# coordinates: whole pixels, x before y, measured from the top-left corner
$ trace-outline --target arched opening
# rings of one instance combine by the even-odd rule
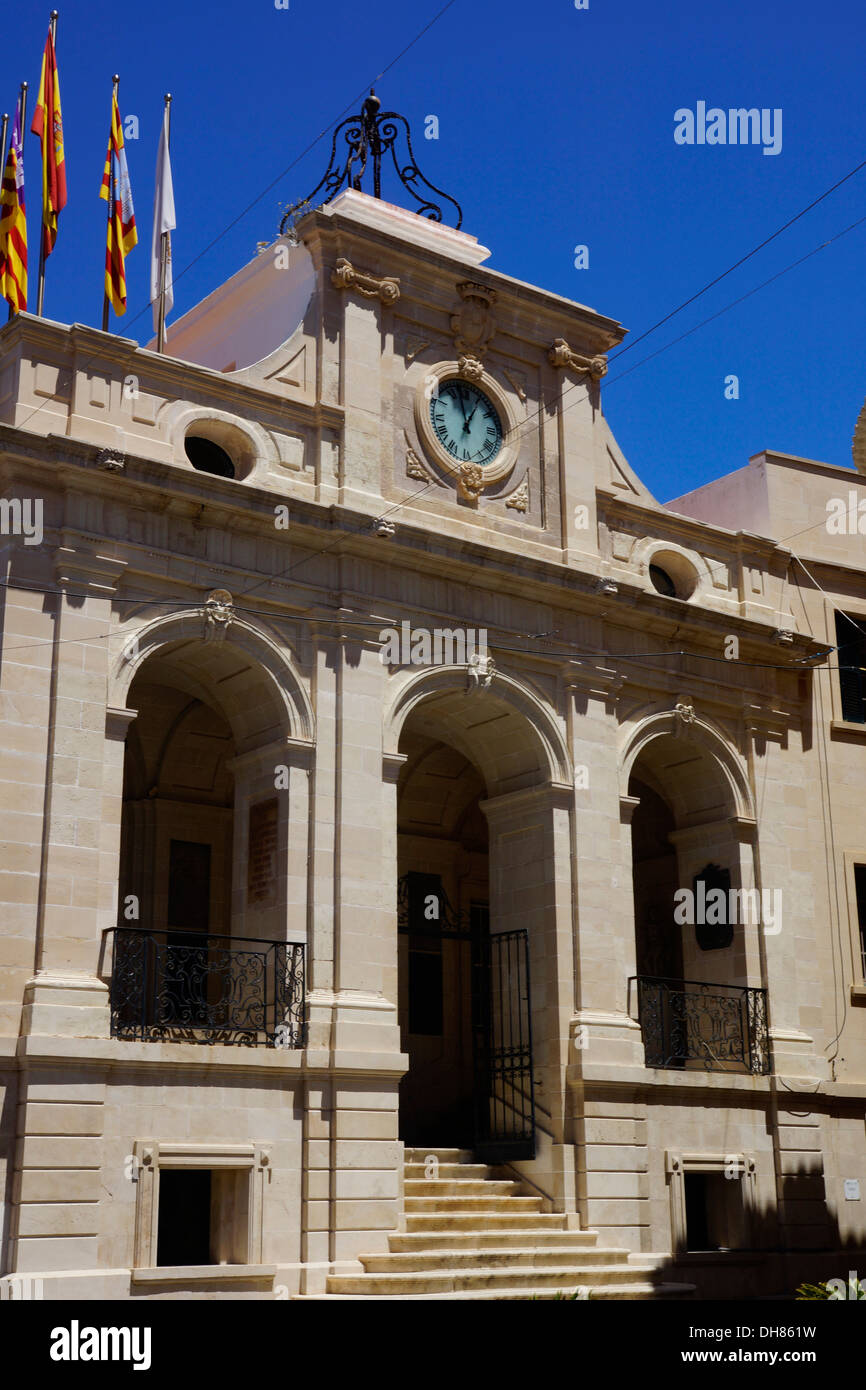
[[[683,976],[682,928],[675,920],[675,896],[679,883],[677,855],[671,836],[676,827],[674,815],[664,798],[634,774],[629,785],[629,794],[641,798],[632,818],[632,848],[637,976],[661,977],[681,981]]]
[[[766,1062],[763,992],[760,988],[757,942],[761,897],[755,890],[751,847],[742,837],[734,784],[701,738],[678,731],[662,731],[644,743],[631,767],[627,793],[636,800],[631,821],[637,999],[648,1066],[761,1071]]]
[[[487,690],[468,686],[466,673],[433,671],[408,683],[397,698],[399,750],[403,763],[397,787],[398,955],[398,995],[402,1043],[411,1063],[401,1086],[401,1137],[412,1146],[471,1148],[484,1161],[523,1161],[535,1157],[536,1118],[552,1132],[562,1123],[559,1089],[574,986],[563,978],[557,940],[557,864],[568,877],[568,811],[557,802],[551,783],[567,776],[567,758],[555,729],[525,689],[498,677]],[[535,1106],[536,1083],[545,1087],[545,1115]]]
[[[303,947],[289,939],[287,916],[287,797],[275,791],[274,758],[256,756],[285,732],[286,710],[270,677],[239,645],[201,638],[175,640],[155,649],[137,668],[127,694],[127,708],[137,711],[126,736],[121,816],[118,916],[112,976],[112,1025],[116,1035],[153,1039],[276,1044],[279,1028],[284,1030],[282,1045],[295,1045],[303,1006]]]
[[[398,1003],[402,1045],[409,1055],[411,1068],[401,1083],[400,1113],[401,1137],[410,1145],[435,1145],[446,1134],[458,1147],[470,1146],[474,1137],[474,1084],[476,1032],[480,1025],[478,987],[484,946],[482,934],[489,935],[488,827],[479,803],[485,792],[483,780],[473,764],[454,747],[419,733],[408,732],[401,746],[407,757],[398,786],[398,873],[400,886],[399,991]]]
[[[136,895],[141,926],[231,935],[231,917],[234,780],[230,766],[237,750],[231,728],[220,710],[176,683],[155,659],[147,663],[132,682],[129,698],[138,714],[127,735],[121,831],[121,881],[123,896]]]

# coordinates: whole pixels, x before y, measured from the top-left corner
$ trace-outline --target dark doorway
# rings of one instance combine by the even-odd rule
[[[159,1176],[159,1195],[157,1257],[157,1266],[195,1266],[213,1263],[211,1252],[211,1171],[206,1169],[199,1170],[161,1169]]]
[[[638,976],[683,981],[682,928],[674,921],[675,896],[678,886],[678,862],[675,848],[669,837],[676,827],[674,815],[662,797],[648,785],[633,777],[629,785],[629,794],[640,798],[640,803],[635,809],[632,822],[632,849],[636,947],[636,972]]]
[[[469,1146],[473,1133],[473,997],[477,992],[472,935],[454,912],[438,874],[410,871],[401,882],[400,920],[401,958],[405,966],[406,985],[401,1018],[403,1045],[410,1055],[410,1070],[401,1082],[400,1133],[405,1142],[415,1146]]]

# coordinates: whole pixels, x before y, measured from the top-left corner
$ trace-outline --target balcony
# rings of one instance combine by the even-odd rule
[[[111,1036],[125,1040],[299,1048],[305,1044],[305,961],[303,944],[223,937],[189,931],[130,928],[113,928],[113,961],[110,988]]]
[[[696,1069],[764,1075],[770,1071],[766,1000],[766,990],[704,982],[696,982],[636,976],[639,1021],[644,1042],[646,1067],[667,1069]]]

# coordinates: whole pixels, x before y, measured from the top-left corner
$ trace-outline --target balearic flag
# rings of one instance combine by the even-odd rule
[[[27,240],[22,143],[19,102],[16,108],[10,144],[0,192],[0,297],[9,303],[13,312],[27,311]]]
[[[113,93],[111,125],[100,196],[109,202],[105,272],[105,295],[117,315],[125,313],[127,300],[125,268],[125,258],[138,241],[120,114],[116,94]]]
[[[161,315],[167,315],[173,304],[173,289],[170,233],[176,226],[172,179],[169,152],[169,114],[166,106],[157,159],[151,263],[150,292],[153,309],[154,330],[159,331],[161,311],[160,301],[160,271],[162,238],[165,233],[165,292]]]
[[[67,199],[65,164],[59,82],[53,36],[50,27],[43,57],[38,98],[30,130],[40,138],[42,154],[42,192],[43,196],[42,217],[42,245],[44,256],[48,256],[54,248],[57,236],[58,213],[65,207]]]

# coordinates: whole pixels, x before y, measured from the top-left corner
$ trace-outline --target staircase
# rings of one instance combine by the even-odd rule
[[[654,1283],[651,1276],[660,1262],[657,1257],[634,1257],[619,1249],[598,1247],[596,1232],[568,1229],[565,1214],[544,1212],[542,1198],[525,1194],[523,1183],[496,1176],[495,1169],[472,1161],[471,1152],[455,1149],[405,1149],[405,1197],[406,1231],[389,1235],[389,1252],[358,1256],[364,1273],[330,1275],[325,1294],[307,1296],[315,1298],[482,1299],[546,1299],[578,1297],[597,1299],[646,1299],[690,1296],[694,1286]],[[437,1177],[425,1176],[431,1155],[438,1160]]]

